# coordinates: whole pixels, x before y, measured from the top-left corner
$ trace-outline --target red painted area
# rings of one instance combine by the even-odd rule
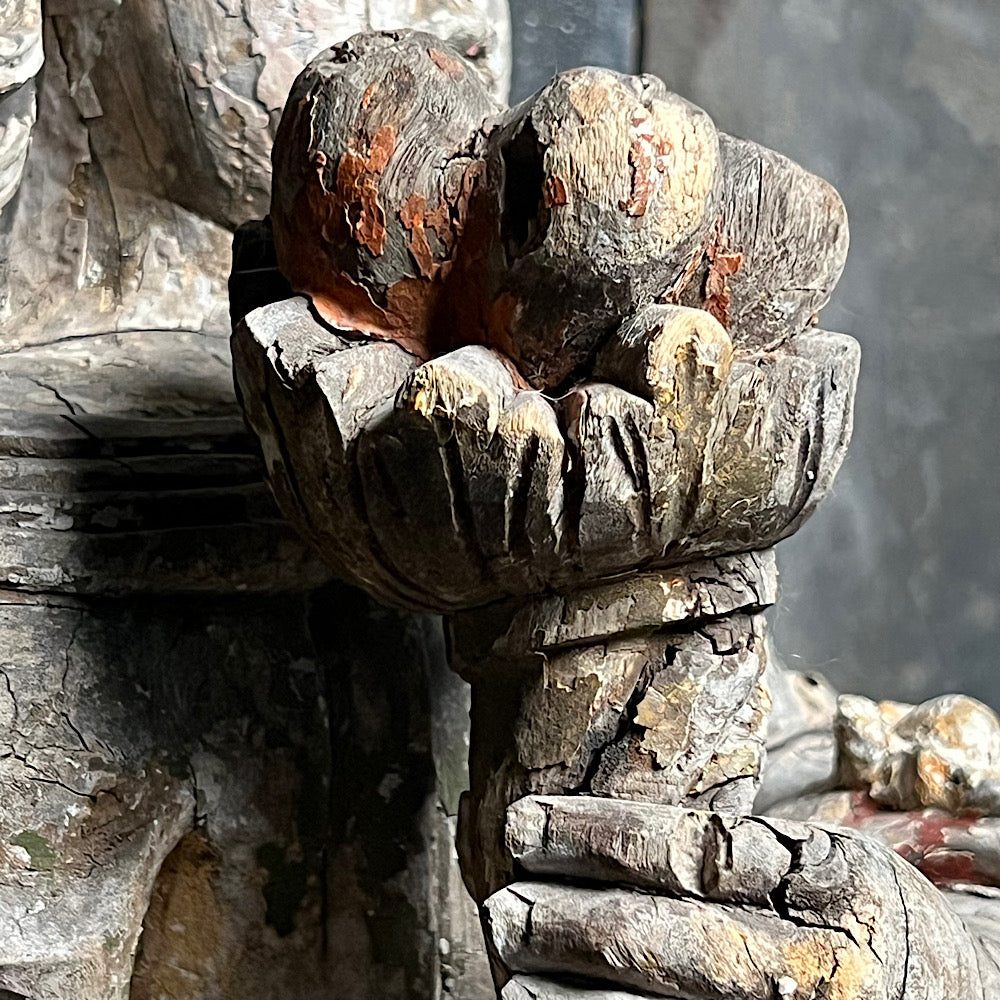
[[[982,813],[970,811],[954,814],[935,809],[894,812],[882,808],[863,791],[852,794],[848,813],[839,819],[843,824],[877,838],[914,866],[936,885],[947,885],[959,882],[989,885],[995,883],[993,876],[979,870],[974,852],[952,848],[952,835],[957,832],[966,833],[982,818]]]

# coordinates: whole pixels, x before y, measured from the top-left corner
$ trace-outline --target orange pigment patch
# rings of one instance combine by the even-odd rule
[[[352,235],[359,244],[366,247],[375,255],[383,253],[386,235],[385,214],[378,200],[378,181],[395,147],[395,130],[388,124],[377,131],[371,142],[359,148],[355,137],[342,157],[338,166],[336,185],[338,199],[343,206]]]
[[[400,210],[399,215],[402,224],[410,233],[409,248],[421,274],[425,277],[433,279],[445,264],[455,243],[455,235],[447,205],[442,203],[428,212],[426,197],[415,193],[409,197]],[[436,259],[427,236],[427,230],[433,231],[443,245],[446,257],[442,260]]]
[[[549,176],[545,181],[543,188],[543,193],[544,203],[546,207],[551,207],[555,205],[563,205],[567,203],[568,197],[565,183],[562,179],[556,176]]]
[[[620,207],[630,215],[636,217],[643,216],[647,209],[649,201],[660,183],[656,175],[666,173],[673,147],[669,141],[655,131],[651,116],[645,108],[634,110],[631,123],[635,136],[630,146],[628,161],[632,173],[629,197],[620,203]]]
[[[321,289],[297,286],[296,290],[309,295],[318,313],[338,329],[355,331],[376,339],[393,341],[423,362],[432,357],[428,345],[428,319],[430,312],[431,284],[422,279],[405,277],[388,288],[386,306],[382,307],[375,303],[366,289],[343,274],[328,275]]]
[[[455,82],[461,81],[464,77],[465,73],[465,68],[462,62],[458,59],[436,49],[428,49],[428,54],[430,58],[435,64],[439,68]]]
[[[434,258],[425,231],[425,224],[427,201],[423,195],[413,193],[399,210],[400,221],[410,234],[409,248],[421,274],[428,278],[432,277],[440,265]]]
[[[728,328],[730,321],[730,307],[731,295],[728,278],[738,272],[744,260],[743,254],[723,251],[718,238],[709,246],[707,252],[709,267],[705,283],[703,309],[711,314],[724,328]]]

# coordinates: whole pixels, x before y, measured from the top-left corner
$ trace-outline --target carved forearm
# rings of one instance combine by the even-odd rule
[[[463,817],[463,857],[466,881],[478,902],[512,878],[512,856],[502,834],[506,804],[528,793],[585,794],[686,804],[746,813],[752,805],[762,753],[762,728],[769,702],[762,680],[765,661],[762,608],[776,591],[771,553],[691,564],[684,573],[652,573],[561,597],[467,612],[451,618],[452,664],[473,682],[470,790]]]

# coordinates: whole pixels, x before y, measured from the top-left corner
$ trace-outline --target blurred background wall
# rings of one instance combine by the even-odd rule
[[[853,444],[835,491],[801,533],[778,547],[784,595],[773,616],[779,648],[792,666],[823,671],[839,689],[912,701],[954,689],[1000,705],[1000,154],[1000,6],[993,0],[652,0],[609,4],[576,0],[511,0],[514,52],[513,99],[529,94],[557,70],[588,63],[656,73],[673,89],[707,110],[721,129],[769,145],[833,182],[846,200],[853,243],[845,273],[820,325],[856,336],[864,351]]]

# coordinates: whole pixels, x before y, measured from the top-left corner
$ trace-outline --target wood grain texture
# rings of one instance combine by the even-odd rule
[[[279,264],[296,291],[308,293],[328,321],[399,343],[423,361],[471,342],[499,349],[514,363],[521,378],[535,389],[553,389],[586,372],[597,350],[629,316],[658,301],[703,308],[723,324],[738,347],[771,349],[814,323],[843,268],[848,240],[845,210],[833,187],[773,151],[717,133],[709,116],[647,75],[636,77],[593,68],[565,71],[516,108],[503,110],[491,103],[459,53],[420,33],[361,34],[315,59],[298,79],[277,139],[272,213]]]
[[[585,383],[559,401],[520,388],[502,356],[473,344],[422,365],[399,346],[327,328],[310,313],[305,300],[291,300],[258,309],[237,326],[233,341],[237,378],[251,425],[264,444],[268,471],[283,510],[300,525],[338,571],[393,602],[433,610],[452,610],[552,587],[563,590],[640,565],[669,566],[716,554],[764,548],[797,530],[829,488],[848,444],[858,348],[850,338],[816,332],[800,336],[779,352],[734,360],[723,377],[717,361],[689,364],[687,340],[657,359],[656,380],[670,382],[669,390],[642,389],[652,400],[609,382]],[[678,307],[657,307],[639,325],[654,338]],[[680,310],[702,324],[715,322],[703,312]]]
[[[244,997],[250,982],[260,996],[432,996],[447,980],[483,998],[490,992],[475,909],[463,892],[451,844],[463,768],[463,686],[444,669],[438,627],[380,609],[347,591],[318,591],[331,573],[282,518],[263,481],[261,460],[233,393],[226,289],[233,227],[268,208],[271,143],[289,86],[308,58],[340,36],[412,21],[454,40],[502,94],[510,65],[504,0],[418,0],[218,3],[167,0],[45,5],[16,0],[0,5],[0,944],[0,994],[44,1000],[200,1000]],[[360,721],[346,707],[373,698],[369,678],[394,675],[396,654],[405,658],[405,677]],[[349,619],[356,646],[328,632]],[[332,764],[352,758],[349,781]]]
[[[480,77],[460,53],[428,34],[386,32],[358,35],[318,56],[297,79],[282,119],[274,155],[275,176],[271,210],[278,260],[295,290],[310,293],[318,310],[334,323],[394,339],[420,356],[429,357],[427,342],[437,336],[435,314],[448,295],[443,286],[459,282],[474,240],[469,212],[481,164],[472,157],[473,136],[484,119],[498,109]]]

